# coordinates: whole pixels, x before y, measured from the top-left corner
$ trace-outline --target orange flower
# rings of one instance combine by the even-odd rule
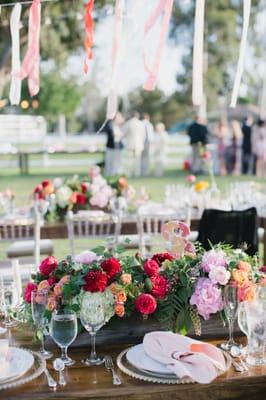
[[[242,282],[247,282],[249,280],[248,277],[248,273],[245,271],[237,269],[235,269],[232,271],[232,275],[233,279],[234,280],[239,284],[244,283]]]
[[[122,317],[123,317],[125,313],[125,309],[123,305],[121,304],[116,304],[115,307],[115,312],[117,316]]]
[[[124,189],[128,187],[128,183],[126,178],[124,177],[120,177],[118,181],[118,185],[120,189]]]
[[[256,291],[256,286],[253,282],[249,281],[246,281],[244,282],[238,286],[238,293],[239,301],[251,301],[254,299]]]
[[[112,283],[109,287],[109,289],[113,295],[116,295],[120,290],[119,286],[115,283]]]
[[[48,299],[47,309],[50,311],[54,311],[54,308],[55,310],[57,304],[55,296],[50,296]]]
[[[57,296],[61,296],[62,294],[62,285],[58,283],[54,286],[54,294]]]
[[[127,299],[126,294],[124,290],[122,290],[117,293],[116,294],[116,301],[119,303],[124,303]]]
[[[121,280],[123,284],[129,284],[133,281],[132,280],[131,274],[122,274],[121,276]]]
[[[37,291],[38,289],[38,291],[45,290],[49,290],[50,286],[47,280],[45,280],[41,281],[38,285]]]
[[[242,271],[247,272],[247,273],[251,271],[251,267],[250,263],[243,261],[239,261],[238,265],[238,269]]]
[[[47,196],[52,194],[53,192],[54,194],[54,187],[52,183],[50,182],[48,185],[43,188],[43,191],[44,195],[48,195]]]
[[[70,201],[72,204],[76,204],[77,202],[77,196],[78,192],[74,192],[71,194]]]
[[[61,285],[68,283],[69,283],[70,279],[70,276],[66,275],[64,276],[60,279],[60,280],[58,284]]]

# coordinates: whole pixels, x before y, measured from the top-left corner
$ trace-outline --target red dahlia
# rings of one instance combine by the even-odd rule
[[[159,265],[156,261],[152,259],[149,259],[145,261],[144,266],[144,270],[146,274],[150,277],[158,274],[159,272]]]
[[[85,283],[83,287],[85,291],[92,292],[103,292],[105,289],[107,285],[107,275],[103,272],[99,270],[97,271],[92,271],[88,272],[84,279]]]
[[[39,267],[39,270],[42,275],[47,276],[57,268],[58,264],[58,263],[55,257],[51,256],[48,256],[42,261]]]
[[[87,198],[85,194],[81,193],[77,193],[76,198],[76,203],[78,204],[85,205],[87,201]]]
[[[150,294],[142,294],[138,296],[135,301],[135,306],[137,310],[138,311],[142,314],[144,315],[148,315],[154,313],[157,307],[157,303],[155,298]]]
[[[166,298],[165,297],[169,290],[169,283],[167,279],[164,276],[158,275],[150,278],[152,285],[151,294],[156,297],[160,299]]]
[[[119,261],[115,258],[110,258],[105,260],[101,263],[101,267],[108,277],[110,279],[112,278],[121,271],[121,265]]]
[[[174,259],[174,258],[170,253],[166,252],[164,253],[157,253],[153,255],[152,260],[156,261],[159,265],[160,267],[164,261],[168,260],[170,261]]]
[[[52,183],[48,180],[46,180],[42,181],[42,184],[41,184],[43,188],[44,188],[50,185]]]
[[[35,283],[29,282],[25,288],[24,291],[24,299],[27,303],[31,303],[31,293],[37,289],[37,285]]]

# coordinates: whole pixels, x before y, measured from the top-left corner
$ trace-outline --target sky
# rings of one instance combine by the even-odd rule
[[[131,25],[133,28],[130,35],[127,29],[132,20],[127,17],[124,19],[123,40],[123,47],[119,69],[119,76],[117,88],[120,95],[123,95],[135,88],[143,85],[147,75],[144,68],[142,54],[144,45],[150,60],[153,60],[153,55],[157,46],[160,30],[160,20],[150,32],[144,40],[143,33],[144,29],[144,25],[150,13],[154,7],[154,0],[130,0],[129,5],[133,5],[133,12],[135,9],[137,16]],[[109,91],[111,70],[111,59],[112,49],[114,20],[113,15],[107,15],[96,27],[95,31],[94,48],[94,59],[91,65],[91,75],[87,78],[95,80],[103,95],[107,95]],[[181,60],[184,49],[176,46],[167,38],[162,57],[157,87],[162,90],[167,94],[173,93],[177,89],[176,78],[177,71],[181,69]],[[69,69],[73,72],[75,69],[80,67],[80,64],[75,57],[70,60]]]

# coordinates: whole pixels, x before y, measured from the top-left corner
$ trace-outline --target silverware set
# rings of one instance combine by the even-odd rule
[[[117,374],[114,369],[114,366],[112,358],[109,356],[105,356],[104,360],[105,362],[105,366],[108,371],[111,371],[113,380],[113,385],[121,385],[122,382]]]

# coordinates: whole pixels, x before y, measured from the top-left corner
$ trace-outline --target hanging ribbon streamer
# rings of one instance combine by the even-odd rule
[[[155,24],[158,18],[163,14],[163,19],[162,24],[158,46],[156,50],[155,57],[151,67],[149,64],[144,50],[143,55],[144,66],[147,73],[148,77],[143,87],[145,90],[150,91],[154,90],[158,76],[160,65],[162,53],[168,30],[169,23],[172,11],[173,5],[173,0],[159,0],[157,5],[146,22],[144,30],[144,39]]]
[[[21,67],[20,58],[20,32],[19,34],[20,26],[20,22],[21,12],[22,6],[18,2],[14,7],[11,14],[10,21],[11,40],[12,46],[12,58],[11,77],[11,81],[9,97],[11,105],[19,105],[21,96],[21,80],[18,76]]]
[[[123,18],[125,7],[125,0],[116,0],[115,7],[114,33],[113,39],[112,56],[111,84],[109,94],[107,101],[107,111],[106,120],[114,118],[118,108],[118,100],[117,89],[119,64],[121,59],[122,39]]]
[[[196,0],[195,18],[194,25],[194,32],[193,55],[193,66],[192,89],[192,101],[194,106],[201,106],[203,99],[203,81],[204,59],[204,24],[205,4],[205,0]]]
[[[243,0],[243,25],[241,41],[240,46],[239,57],[238,61],[237,70],[234,83],[233,88],[231,99],[230,107],[235,107],[237,102],[241,80],[244,68],[244,61],[247,42],[247,38],[249,22],[251,6],[251,0]]]
[[[94,4],[94,0],[89,0],[87,4],[85,6],[85,14],[84,18],[85,28],[86,37],[84,41],[84,46],[86,54],[86,58],[84,62],[84,66],[83,68],[85,73],[87,73],[89,69],[89,62],[93,57],[92,48],[94,39],[93,32],[94,25],[92,13],[93,13]]]
[[[24,59],[22,65],[19,76],[21,80],[28,77],[28,84],[30,95],[32,96],[36,95],[39,91],[39,80],[40,48],[40,37],[41,15],[41,7],[40,0],[33,0],[29,13],[28,41],[28,48]]]

